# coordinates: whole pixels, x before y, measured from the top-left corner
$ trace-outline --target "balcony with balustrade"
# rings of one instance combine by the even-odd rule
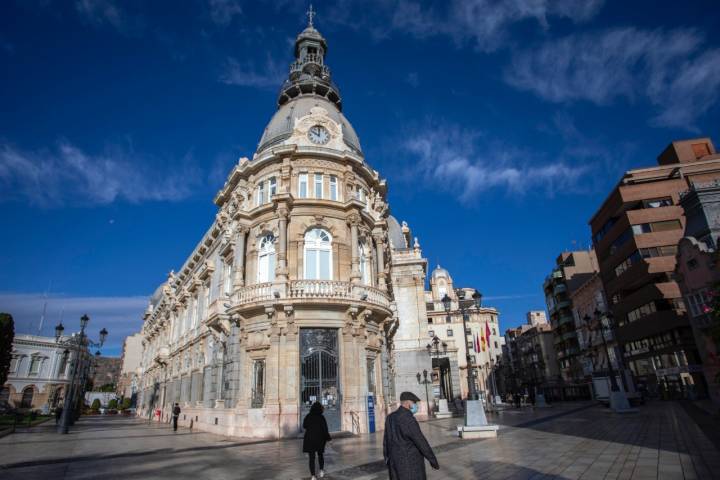
[[[325,306],[347,306],[354,305],[367,308],[385,316],[392,316],[390,296],[384,291],[369,285],[357,284],[346,281],[322,280],[291,280],[286,283],[274,283],[270,282],[248,285],[238,290],[229,300],[233,310],[240,312],[274,304],[292,305],[297,304]]]

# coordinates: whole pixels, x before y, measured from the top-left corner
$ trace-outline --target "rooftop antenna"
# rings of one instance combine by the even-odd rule
[[[309,27],[313,27],[313,18],[315,17],[316,13],[317,12],[313,10],[312,4],[310,4],[309,7],[308,12],[307,10],[306,14],[308,18],[308,25]]]

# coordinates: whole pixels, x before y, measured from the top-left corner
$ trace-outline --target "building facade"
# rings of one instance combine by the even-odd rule
[[[542,393],[547,401],[561,400],[564,394],[560,378],[560,369],[555,348],[555,338],[552,327],[548,324],[538,324],[527,329],[515,340],[519,357],[519,370],[518,379],[520,391],[532,397]]]
[[[90,380],[93,390],[97,391],[104,387],[112,386],[114,391],[116,390],[120,377],[122,366],[122,360],[118,357],[113,357],[99,356],[99,355],[95,357],[90,376]]]
[[[135,406],[141,372],[141,362],[143,346],[142,344],[143,338],[141,333],[137,333],[127,337],[124,341],[121,357],[121,363],[120,374],[117,386],[117,393],[122,398],[131,398],[131,405]]]
[[[696,385],[702,375],[701,361],[680,289],[675,277],[677,247],[685,229],[685,217],[679,196],[693,183],[712,181],[720,178],[720,159],[709,137],[673,142],[658,157],[658,166],[627,171],[589,223],[600,269],[600,275],[610,308],[617,326],[617,339],[627,365],[631,370],[641,390],[647,390],[651,395],[685,391],[687,384]],[[687,371],[682,377],[676,374],[677,369]]]
[[[468,394],[468,370],[476,388],[485,399],[496,395],[496,379],[492,378],[492,373],[502,355],[504,338],[498,334],[499,324],[499,312],[493,307],[468,308],[467,329],[463,336],[463,316],[458,304],[458,300],[470,300],[474,290],[467,288],[455,289],[451,275],[438,265],[430,277],[430,290],[425,292],[425,300],[427,315],[427,343],[424,347],[432,358],[434,391],[436,397],[442,392],[444,398],[452,400],[458,397],[466,399]],[[447,313],[441,299],[447,294],[452,299],[450,313]],[[437,336],[439,348],[435,349],[433,340]],[[467,356],[469,351],[471,362],[469,371],[468,369]]]
[[[366,163],[357,135],[342,112],[342,101],[325,62],[327,43],[311,23],[295,40],[295,59],[278,98],[278,110],[267,125],[252,160],[241,158],[214,199],[219,210],[213,223],[178,273],[172,272],[151,298],[143,323],[139,414],[167,420],[173,402],[182,405],[180,424],[227,435],[277,438],[297,435],[302,419],[314,401],[323,403],[330,429],[358,433],[382,426],[386,412],[401,391],[409,390],[424,398],[415,374],[433,367],[425,349],[428,329],[424,289],[427,263],[408,226],[389,215],[386,181]]]
[[[70,382],[71,368],[70,353],[66,351],[64,347],[58,345],[54,337],[46,337],[23,334],[19,334],[14,337],[12,356],[8,378],[0,393],[0,404],[7,402],[10,406],[16,408],[49,411],[62,403]]]
[[[562,253],[556,260],[556,266],[546,279],[543,286],[549,315],[549,321],[553,331],[557,361],[560,370],[560,374],[555,383],[560,384],[562,398],[591,398],[591,390],[589,382],[583,367],[584,360],[578,336],[578,327],[574,313],[572,295],[598,271],[597,259],[593,250],[582,250]]]
[[[700,388],[690,387],[689,397],[702,395],[706,392],[716,405],[720,407],[720,344],[718,340],[718,321],[717,312],[713,315],[713,308],[717,308],[718,300],[716,296],[720,290],[720,262],[718,246],[720,237],[720,181],[694,183],[688,191],[682,194],[680,203],[685,213],[686,221],[684,236],[679,242],[676,266],[676,276],[686,307],[702,362],[704,377],[701,381]],[[679,365],[669,374],[687,378],[691,366]]]

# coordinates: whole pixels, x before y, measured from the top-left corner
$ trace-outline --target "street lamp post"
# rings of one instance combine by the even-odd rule
[[[440,399],[445,399],[445,388],[443,370],[442,365],[440,365],[439,359],[441,358],[441,354],[446,356],[447,352],[447,343],[442,341],[435,335],[432,340],[432,344],[427,344],[426,348],[431,358],[436,358],[438,361],[439,376],[440,384]],[[442,351],[440,350],[440,346],[442,346]]]
[[[466,439],[496,437],[497,435],[498,426],[488,424],[486,415],[482,404],[477,398],[472,371],[472,364],[470,352],[467,346],[467,330],[468,312],[469,308],[473,306],[479,310],[481,306],[482,295],[476,290],[472,295],[472,300],[464,300],[464,291],[458,290],[456,294],[458,298],[458,305],[462,315],[463,321],[463,334],[464,346],[466,354],[468,393],[464,415],[464,425],[458,426],[458,430],[460,437]],[[446,293],[442,300],[443,305],[449,316],[452,305],[452,300]]]
[[[616,378],[615,373],[610,356],[610,352],[605,335],[602,319],[603,314],[597,308],[594,312],[594,322],[591,324],[597,326],[594,328],[590,327],[592,318],[587,314],[582,318],[590,331],[594,330],[599,331],[602,341],[603,348],[607,357],[608,373],[610,377],[611,392],[609,396],[610,406],[613,410],[620,413],[634,411],[634,409],[631,409],[625,391],[620,388]],[[612,332],[612,317],[609,313],[605,315],[605,319],[608,323]],[[592,339],[590,339],[590,344],[592,347]],[[622,371],[619,373],[622,375]]]
[[[429,400],[428,385],[432,383],[432,379],[428,379],[428,373],[425,368],[422,373],[422,378],[420,373],[417,373],[417,380],[419,384],[423,384],[425,387],[426,394],[427,412],[428,418],[432,417]]]
[[[65,434],[69,433],[69,426],[73,421],[75,406],[78,400],[76,390],[84,390],[84,388],[78,388],[77,384],[79,376],[85,377],[84,371],[81,371],[81,363],[85,361],[84,350],[86,346],[101,348],[107,338],[108,332],[104,327],[99,333],[99,341],[95,342],[86,337],[85,331],[90,319],[87,315],[83,315],[80,319],[80,330],[79,335],[70,337],[66,339],[61,339],[65,328],[62,322],[55,327],[55,338],[58,345],[65,346],[68,353],[75,352],[75,361],[71,363],[72,368],[71,381],[65,397],[64,406],[57,429],[58,433]]]

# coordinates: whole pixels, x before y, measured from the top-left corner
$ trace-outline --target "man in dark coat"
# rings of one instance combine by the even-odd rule
[[[181,408],[180,408],[178,403],[175,403],[174,407],[172,411],[172,416],[173,430],[177,432],[177,429],[178,419],[181,412]]]
[[[417,402],[421,400],[411,392],[403,392],[400,397],[400,407],[386,418],[383,445],[384,460],[388,466],[390,480],[421,480],[426,478],[424,459],[427,459],[434,469],[439,469],[439,464],[430,446],[421,431],[419,425],[414,416],[418,409]]]
[[[305,431],[303,443],[303,452],[309,454],[309,466],[312,480],[316,480],[315,473],[315,455],[317,454],[320,471],[319,477],[324,478],[324,452],[326,442],[331,440],[326,420],[323,414],[323,407],[319,402],[315,402],[311,407],[310,411],[303,420],[303,427]]]

